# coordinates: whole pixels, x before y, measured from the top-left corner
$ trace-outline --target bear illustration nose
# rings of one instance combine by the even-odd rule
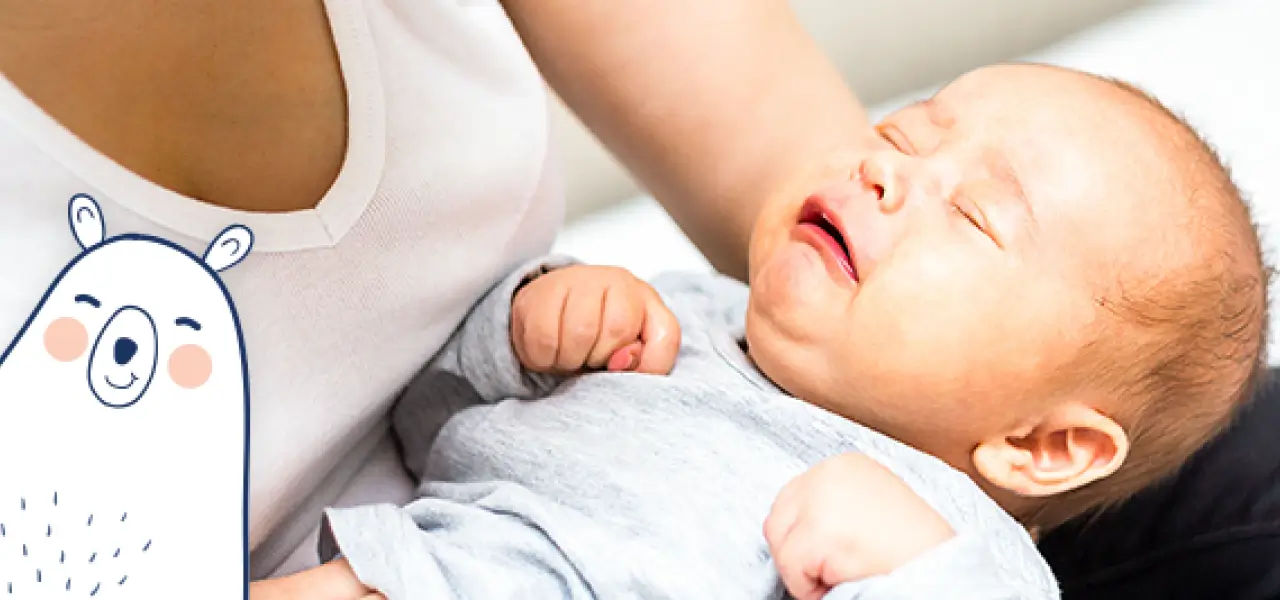
[[[116,363],[123,366],[129,363],[136,354],[138,350],[138,344],[128,337],[122,337],[117,339],[114,345],[114,358]]]

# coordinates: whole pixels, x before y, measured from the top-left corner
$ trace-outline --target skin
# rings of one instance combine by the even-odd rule
[[[738,278],[746,277],[746,250],[758,207],[800,172],[823,160],[836,148],[869,144],[874,140],[866,113],[841,76],[801,26],[786,0],[707,0],[694,3],[677,0],[593,2],[574,0],[503,0],[504,5],[545,77],[573,110],[669,212],[719,271]]]
[[[848,219],[865,228],[866,281],[849,287],[789,237],[799,199],[786,196],[797,172],[809,172],[802,187],[829,177],[833,150],[844,147],[859,156],[875,144],[864,111],[782,1],[681,3],[506,0],[504,4],[550,84],[658,198],[720,270],[741,277],[748,272],[743,256],[755,221],[751,341],[757,361],[788,390],[980,471],[972,442],[1017,430],[1027,440],[1053,410],[1002,411],[1051,401],[1020,402],[1040,390],[1030,373],[1065,362],[1073,334],[1097,318],[1068,272],[1105,280],[1106,266],[1071,264],[1073,253],[1103,259],[1127,248],[1116,240],[1155,217],[1130,205],[1152,167],[1139,157],[1115,155],[1135,135],[1116,125],[1079,82],[1037,79],[1060,96],[1028,84],[989,88],[996,101],[980,108],[983,75],[958,82],[937,98],[954,119],[950,127],[927,126],[918,111],[901,113],[888,120],[916,150],[899,157],[881,144],[868,172],[907,174],[887,159],[920,167],[919,152],[936,151],[934,183],[915,187],[916,175],[902,175],[914,198],[936,199],[963,184],[991,231],[966,231],[941,202],[908,201],[910,220],[875,211]],[[336,57],[319,3],[186,2],[169,6],[144,0],[0,2],[0,70],[33,100],[92,146],[159,185],[214,204],[250,211],[285,211],[312,207],[333,182],[345,151],[345,99]],[[962,139],[984,138],[1014,163],[1032,211],[1019,212],[1009,190],[980,175],[986,164]],[[840,207],[859,205],[856,185],[823,190]],[[927,339],[937,368],[922,378],[912,370]],[[1055,454],[993,448],[1013,457],[996,461],[1009,466],[1027,454],[1053,465]],[[319,572],[350,583],[350,569],[339,563]],[[1099,399],[1050,397],[1057,407]],[[1077,416],[1057,421],[1069,432],[1086,419]],[[769,198],[780,198],[759,221],[755,217]],[[1109,144],[1083,141],[1083,131],[1092,131]],[[1017,130],[1038,132],[1032,139],[1017,139]],[[996,333],[1016,329],[1018,342]],[[370,593],[352,585],[354,598]]]
[[[574,374],[590,370],[630,371],[651,374],[669,374],[674,365],[680,342],[679,324],[653,288],[624,269],[598,266],[571,266],[540,276],[520,289],[513,300],[511,327],[512,346],[523,367],[537,373]]]
[[[828,458],[791,481],[778,495],[764,527],[764,534],[783,583],[795,600],[820,600],[837,584],[886,574],[953,537],[955,533],[947,522],[900,479],[879,463],[862,454],[851,453]]]
[[[339,174],[347,144],[345,90],[322,5],[319,1],[190,0],[178,3],[126,0],[105,4],[88,0],[0,1],[0,71],[47,112],[95,148],[136,173],[165,187],[212,204],[250,211],[288,211],[314,207]],[[625,1],[584,3],[573,0],[505,0],[504,5],[538,66],[556,92],[672,215],[719,269],[733,276],[746,277],[746,249],[757,208],[802,167],[823,159],[833,148],[869,142],[868,117],[835,68],[803,30],[785,0]]]
[[[145,179],[200,201],[245,211],[278,212],[313,208],[337,178],[346,152],[345,90],[322,5],[319,1],[190,0],[178,3],[126,0],[106,4],[89,0],[0,0],[0,72],[40,107],[92,147]],[[571,0],[506,0],[504,6],[551,86],[674,216],[679,224],[723,273],[746,277],[746,248],[757,209],[802,167],[824,159],[833,148],[867,143],[872,138],[865,113],[834,67],[805,33],[785,0],[677,2],[673,0],[582,3]],[[271,592],[255,583],[255,598]]]
[[[1131,151],[1152,144],[1139,107],[1105,84],[1069,71],[1036,66],[995,66],[968,73],[941,91],[928,105],[914,105],[892,114],[876,127],[885,140],[874,152],[853,156],[845,175],[814,193],[844,225],[860,279],[854,281],[795,229],[806,194],[780,197],[762,212],[753,241],[748,336],[754,360],[780,385],[797,396],[872,427],[937,456],[971,474],[984,468],[972,458],[982,448],[1008,452],[1007,460],[1066,465],[1090,476],[1078,457],[1064,456],[1073,439],[1050,439],[1053,432],[1105,429],[1105,437],[1118,438],[1097,409],[1115,405],[1104,389],[1086,384],[1063,389],[1045,375],[1063,370],[1104,321],[1095,299],[1127,274],[1117,259],[1162,246],[1159,237],[1187,213],[1166,199],[1168,168],[1156,154]],[[1094,451],[1120,457],[1123,439],[1100,440]],[[1026,481],[1019,491],[1040,494]]]
[[[1194,218],[1184,177],[1175,172],[1164,125],[1143,102],[1096,79],[1061,69],[1022,65],[988,67],[959,78],[926,103],[903,108],[876,126],[884,142],[870,152],[845,154],[845,173],[816,188],[778,197],[762,210],[751,246],[752,291],[747,332],[753,359],[775,382],[797,396],[869,426],[942,459],[968,474],[1008,511],[1017,515],[1032,502],[1106,478],[1124,463],[1129,441],[1123,429],[1106,414],[1120,403],[1103,383],[1064,382],[1051,375],[1066,371],[1086,340],[1111,326],[1097,302],[1123,280],[1193,262],[1203,253],[1203,239],[1168,235]],[[880,521],[862,522],[857,512],[832,508],[860,503],[869,484],[897,495],[902,485],[851,455],[834,458],[798,478],[776,502],[765,531],[788,589],[799,598],[816,598],[838,583],[867,576],[868,564],[890,570],[952,535],[912,494],[874,514],[897,515],[891,532]],[[829,247],[795,226],[808,200],[816,200],[841,224],[857,272],[851,279]]]
[[[230,208],[268,212],[313,208],[336,179],[346,151],[346,116],[345,93],[322,3],[293,1],[260,3],[249,0],[163,2],[126,0],[108,5],[84,0],[55,0],[45,3],[0,0],[0,72],[39,106],[91,146],[146,179],[193,198]]]
[[[344,559],[338,559],[323,565],[283,578],[256,583],[250,587],[250,599],[255,600],[387,600],[384,596],[368,588],[359,581],[349,563]]]
[[[511,345],[525,370],[566,376],[595,370],[628,371],[658,375],[671,373],[680,344],[679,324],[653,288],[623,269],[599,266],[569,266],[539,276],[519,288],[512,301]],[[386,600],[382,595],[362,584],[344,558],[287,577],[251,583],[250,596],[253,600]]]
[[[1115,260],[1147,250],[1137,263],[1151,268],[1181,251],[1161,238],[1191,213],[1178,202],[1168,160],[1152,147],[1152,127],[1141,105],[1102,82],[1069,71],[1033,66],[998,66],[977,70],[951,83],[928,103],[896,111],[876,127],[883,140],[869,150],[843,152],[796,177],[794,186],[763,207],[751,242],[751,293],[747,332],[751,355],[763,372],[789,392],[928,452],[969,474],[1009,511],[1015,513],[1030,499],[1057,494],[1108,476],[1123,462],[1129,442],[1105,410],[1117,401],[1090,384],[1065,386],[1046,376],[1066,367],[1102,320],[1096,299],[1129,274],[1134,260]],[[945,521],[898,479],[866,457],[852,454],[831,458],[793,481],[776,500],[764,532],[787,588],[799,598],[817,598],[838,583],[891,571],[955,535]],[[641,340],[637,333],[609,338],[598,333],[606,303],[643,308],[645,319],[619,309],[630,332],[647,320],[669,323],[669,311],[652,301],[652,289],[613,270],[585,267],[547,275],[524,288],[515,298],[512,341],[526,366],[560,373],[576,364],[597,368],[605,355]],[[833,253],[796,228],[805,203],[816,198],[842,227],[854,257],[857,280],[844,273]],[[596,335],[565,335],[583,323],[595,326]],[[579,310],[566,311],[566,298],[586,298]],[[659,351],[664,368],[674,360],[674,347]],[[532,347],[540,347],[542,358],[528,359]],[[571,356],[563,366],[548,356]]]

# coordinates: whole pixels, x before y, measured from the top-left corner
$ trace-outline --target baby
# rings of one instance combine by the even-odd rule
[[[1056,598],[1057,586],[1028,534],[1115,502],[1170,473],[1225,425],[1257,379],[1265,346],[1266,273],[1249,212],[1217,158],[1189,127],[1142,93],[1123,84],[1055,67],[1009,64],[975,71],[877,125],[881,140],[842,159],[835,178],[804,180],[762,210],[751,242],[750,290],[727,279],[701,276],[661,277],[651,287],[620,270],[550,259],[522,267],[493,289],[401,398],[394,420],[408,466],[421,482],[420,499],[404,507],[381,505],[329,511],[323,553],[327,565],[280,581],[257,597],[426,599],[589,598],[840,598]]]

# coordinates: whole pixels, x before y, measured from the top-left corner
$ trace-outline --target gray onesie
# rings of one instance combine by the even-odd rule
[[[934,458],[848,420],[786,395],[758,373],[740,347],[747,288],[729,279],[696,275],[659,277],[654,284],[682,325],[682,345],[670,376],[597,372],[560,381],[522,371],[511,349],[508,327],[513,290],[524,276],[542,266],[567,264],[554,258],[523,266],[487,294],[433,362],[407,387],[394,413],[394,424],[409,469],[420,483],[419,499],[406,506],[377,505],[329,510],[320,554],[327,559],[340,551],[363,582],[392,600],[621,599],[705,599],[760,600],[786,597],[763,536],[763,524],[779,489],[816,462],[839,453],[863,452],[892,470],[951,523],[958,536],[890,574],[840,586],[827,595],[829,600],[900,598],[1057,599],[1056,582],[1025,531],[967,477]]]

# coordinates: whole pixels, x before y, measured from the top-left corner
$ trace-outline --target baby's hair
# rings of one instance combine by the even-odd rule
[[[1185,119],[1142,90],[1120,80],[1091,75],[1138,100],[1158,114],[1157,130],[1177,161],[1195,217],[1187,226],[1195,240],[1197,258],[1153,276],[1133,278],[1096,300],[1110,323],[1086,351],[1078,373],[1096,382],[1108,382],[1119,402],[1105,409],[1126,431],[1131,447],[1125,462],[1113,475],[1085,487],[1049,498],[1021,517],[1029,525],[1046,531],[1082,514],[1099,512],[1174,474],[1196,452],[1226,428],[1240,407],[1250,400],[1266,374],[1269,272],[1251,210],[1218,153]]]

